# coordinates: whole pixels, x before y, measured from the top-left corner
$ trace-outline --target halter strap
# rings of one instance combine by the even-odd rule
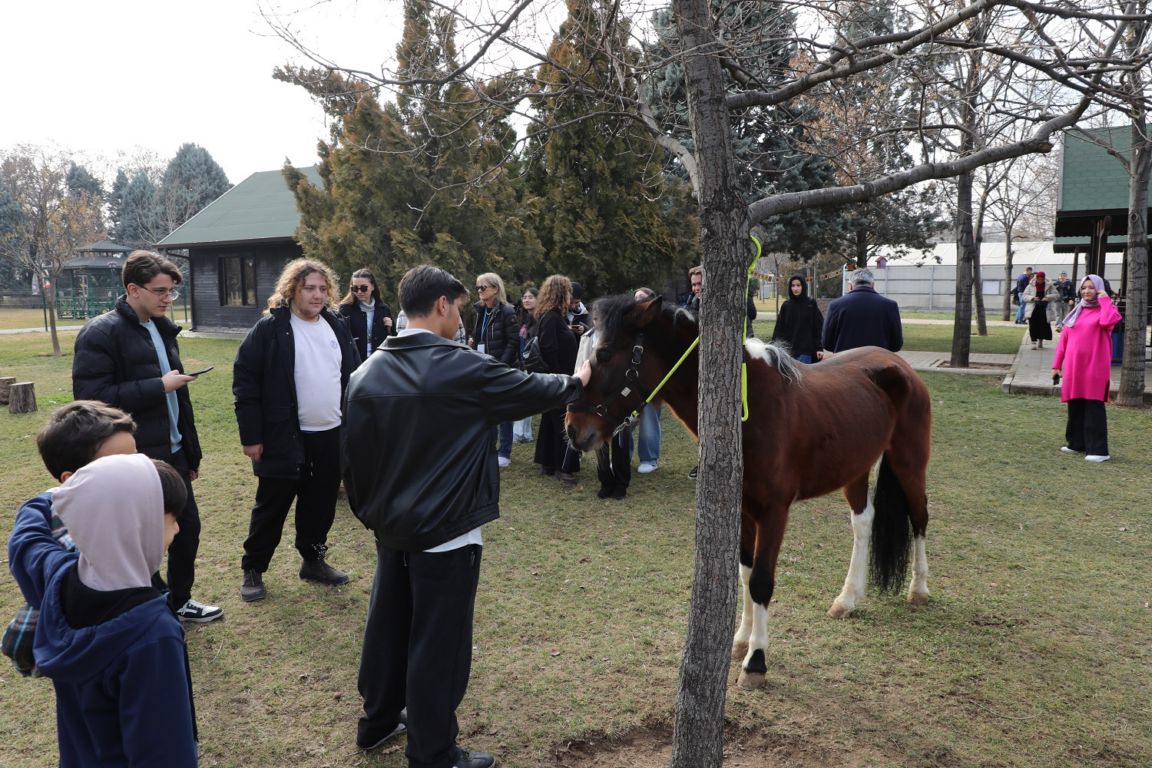
[[[619,398],[629,396],[639,384],[639,367],[643,358],[644,346],[644,338],[642,333],[637,336],[637,342],[633,347],[633,353],[630,366],[625,373],[625,382],[618,391],[610,394],[597,406],[585,406],[570,403],[567,407],[567,412],[590,413],[607,420],[607,406]],[[681,356],[651,392],[644,398],[639,407],[626,416],[613,430],[612,437],[629,428],[636,422],[642,409],[650,404],[689,356],[699,345],[700,337],[698,334]],[[749,419],[748,394],[747,360],[741,362],[741,377],[742,423]],[[756,245],[756,253],[747,271],[746,291],[762,252],[762,242],[754,235],[749,235]],[[745,314],[743,330],[746,339],[748,319]]]

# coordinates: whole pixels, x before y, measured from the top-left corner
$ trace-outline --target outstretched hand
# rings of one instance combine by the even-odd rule
[[[591,375],[591,366],[589,361],[586,359],[580,369],[576,372],[575,376],[581,380],[583,386],[587,386],[589,384]]]

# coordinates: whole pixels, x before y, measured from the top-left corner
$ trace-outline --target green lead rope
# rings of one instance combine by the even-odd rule
[[[741,422],[745,422],[749,419],[747,362],[742,361],[741,382],[742,412]],[[749,235],[756,245],[755,255],[748,269],[746,281],[746,299],[749,290],[753,273],[761,255],[762,249],[761,241],[754,235]],[[748,337],[748,320],[747,313],[745,313],[743,339]]]
[[[671,368],[644,401],[644,406],[649,405],[686,359],[699,345],[700,338],[698,335],[675,364]],[[746,423],[750,414],[748,404],[748,394],[747,361],[742,362],[741,379],[742,414],[741,421]],[[746,283],[746,296],[754,271],[762,252],[762,245],[759,239],[752,235],[752,239],[756,245],[756,253],[748,269]],[[639,415],[640,409],[636,409],[625,421],[618,430],[631,425]],[[748,318],[745,312],[743,335],[747,339],[748,325]]]

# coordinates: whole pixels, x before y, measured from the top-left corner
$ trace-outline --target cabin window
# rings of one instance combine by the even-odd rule
[[[220,280],[219,285],[221,306],[247,306],[256,304],[256,292],[255,261],[253,256],[235,255],[221,257],[219,261],[219,272]]]

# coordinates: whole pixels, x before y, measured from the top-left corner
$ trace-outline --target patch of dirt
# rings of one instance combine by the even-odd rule
[[[724,768],[826,768],[831,765],[840,768],[862,768],[882,762],[881,756],[866,747],[852,751],[832,749],[825,745],[787,736],[729,728],[725,731]],[[667,768],[672,758],[672,732],[670,727],[656,725],[639,728],[616,738],[593,737],[569,743],[553,750],[556,768]]]

